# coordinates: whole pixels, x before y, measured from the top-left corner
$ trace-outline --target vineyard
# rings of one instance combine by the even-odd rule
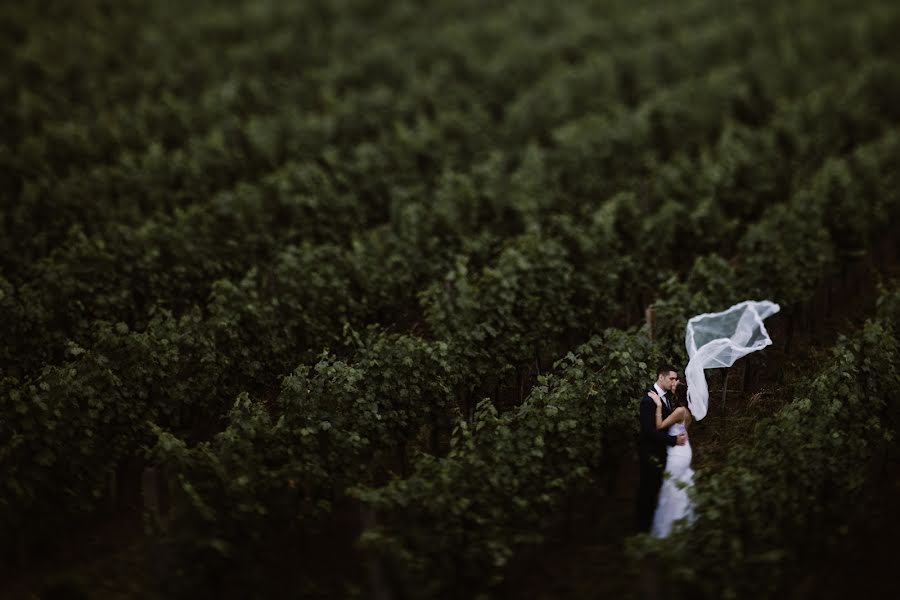
[[[38,598],[56,591],[88,598],[358,598],[393,599],[650,597],[735,598],[869,596],[890,585],[889,551],[900,478],[900,283],[900,3],[872,0],[584,1],[407,0],[51,1],[23,0],[0,5],[0,487],[0,597]],[[638,535],[630,528],[637,473],[638,401],[663,360],[685,366],[684,330],[687,318],[750,298],[773,300],[783,308],[768,326],[776,345],[725,370],[710,371],[710,417],[694,424],[697,522],[663,541]]]

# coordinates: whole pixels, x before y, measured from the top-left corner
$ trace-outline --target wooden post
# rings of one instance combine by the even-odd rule
[[[518,405],[521,405],[523,401],[524,391],[525,369],[520,366],[516,366],[517,377],[517,381],[519,390]]]
[[[27,565],[27,545],[25,535],[22,531],[18,531],[15,537],[15,542],[16,546],[15,550],[16,554],[16,563],[19,569],[25,569]]]
[[[372,553],[368,553],[366,563],[373,600],[392,600],[393,596],[390,589],[380,558]],[[360,514],[363,531],[374,529],[377,525],[377,520],[374,510],[370,507],[360,505]]]
[[[141,493],[144,511],[150,515],[158,526],[163,529],[167,529],[172,518],[173,508],[176,502],[177,486],[173,485],[168,472],[163,465],[144,467],[141,474]]]
[[[141,474],[141,497],[144,508],[144,522],[149,525],[154,534],[150,536],[149,553],[148,560],[150,571],[158,586],[157,591],[166,592],[165,561],[163,555],[162,545],[159,538],[166,525],[163,515],[163,508],[159,468],[153,467],[145,467]]]
[[[726,403],[728,387],[728,383],[730,368],[725,368],[725,375],[723,385],[723,392],[722,399],[723,407],[724,427],[727,434],[727,408]]]
[[[741,381],[741,391],[746,393],[749,382],[750,374],[750,369],[751,369],[749,360],[745,360],[743,365],[743,369]]]
[[[651,341],[654,340],[655,318],[655,312],[652,305],[646,308],[645,313],[645,318],[648,329],[648,334]]]
[[[108,507],[110,511],[115,511],[118,506],[118,490],[117,471],[114,467],[108,474],[107,479],[107,497]]]
[[[440,431],[440,427],[438,418],[434,416],[430,433],[430,447],[431,453],[435,456],[439,456]]]
[[[407,445],[406,441],[401,441],[398,445],[398,459],[399,459],[401,475],[403,479],[407,478],[409,474],[409,468],[407,452]]]
[[[785,346],[784,351],[785,355],[789,355],[790,353],[792,341],[794,333],[795,317],[795,313],[793,309],[788,309],[786,316],[787,326]],[[784,370],[783,367],[780,371],[780,376],[779,381],[783,381],[783,374]]]

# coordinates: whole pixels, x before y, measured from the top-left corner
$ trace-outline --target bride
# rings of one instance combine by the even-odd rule
[[[651,535],[660,538],[668,537],[675,521],[686,517],[691,522],[694,517],[688,489],[693,483],[694,472],[691,467],[692,451],[689,440],[683,445],[668,446],[665,474],[652,524]],[[687,432],[687,427],[690,423],[691,414],[686,405],[686,385],[680,384],[675,390],[681,404],[664,421],[661,416],[662,402],[658,394],[652,391],[648,393],[656,405],[656,430],[668,429],[668,435],[675,436]]]
[[[648,393],[656,406],[656,430],[668,428],[668,435],[684,434],[692,419],[702,420],[707,415],[709,392],[704,370],[730,367],[740,358],[773,344],[763,321],[780,311],[780,305],[767,300],[759,301],[748,300],[737,304],[722,312],[700,314],[688,320],[685,338],[685,345],[689,359],[685,372],[687,386],[679,385],[675,391],[681,405],[663,421],[661,417],[661,398],[654,392]],[[675,522],[682,518],[693,523],[695,515],[688,492],[693,483],[694,472],[691,467],[692,452],[690,442],[668,447],[666,465],[651,528],[651,536],[662,538],[669,535]]]

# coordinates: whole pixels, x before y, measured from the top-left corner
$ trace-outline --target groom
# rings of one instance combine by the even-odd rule
[[[640,403],[640,440],[639,444],[640,462],[640,479],[637,498],[637,527],[639,532],[646,532],[650,531],[665,468],[667,453],[667,446],[684,445],[686,441],[686,435],[669,436],[665,430],[657,430],[655,418],[656,407],[647,390]],[[667,364],[657,368],[657,379],[652,389],[662,398],[662,419],[667,418],[672,411],[676,387],[679,379],[676,369]]]

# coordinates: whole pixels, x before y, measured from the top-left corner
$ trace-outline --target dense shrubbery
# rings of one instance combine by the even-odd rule
[[[187,593],[217,578],[226,587],[235,564],[252,559],[257,565],[224,590],[238,595],[267,578],[266,556],[326,531],[361,503],[375,509],[380,525],[363,536],[363,546],[390,568],[394,584],[414,596],[448,595],[491,589],[518,547],[540,540],[562,501],[586,486],[616,449],[627,451],[641,366],[661,355],[680,359],[684,318],[751,295],[780,301],[790,322],[821,286],[864,254],[878,253],[900,211],[900,72],[894,63],[900,12],[891,3],[768,2],[724,8],[708,0],[635,8],[626,2],[416,3],[338,2],[106,3],[20,1],[1,8],[0,61],[10,76],[0,82],[0,426],[0,538],[39,539],[88,514],[101,502],[111,474],[136,459],[164,462],[179,491],[168,549],[197,568],[175,572],[175,587]],[[653,348],[634,327],[651,302],[657,316]]]
[[[564,500],[593,482],[604,461],[621,454],[636,433],[635,402],[640,396],[645,372],[660,358],[644,333],[611,330],[595,337],[561,360],[552,375],[542,377],[523,404],[500,416],[488,400],[480,404],[473,423],[459,422],[446,457],[423,456],[411,477],[397,480],[382,488],[361,490],[355,493],[378,512],[381,524],[363,534],[363,546],[381,558],[401,594],[408,597],[451,597],[483,591],[501,581],[507,564],[520,546],[540,542],[545,531],[560,519]]]
[[[831,355],[823,359],[821,369],[792,386],[793,401],[775,414],[762,417],[747,440],[729,450],[726,467],[699,477],[693,495],[699,517],[695,525],[662,541],[643,540],[634,549],[661,554],[657,563],[670,581],[666,589],[681,590],[691,597],[753,597],[783,594],[786,578],[801,560],[813,560],[842,539],[848,517],[860,508],[879,476],[886,449],[896,443],[898,405],[893,391],[900,376],[900,340],[897,336],[898,314],[889,308],[896,305],[900,296],[896,291],[880,300],[884,309],[859,332],[838,340]]]

